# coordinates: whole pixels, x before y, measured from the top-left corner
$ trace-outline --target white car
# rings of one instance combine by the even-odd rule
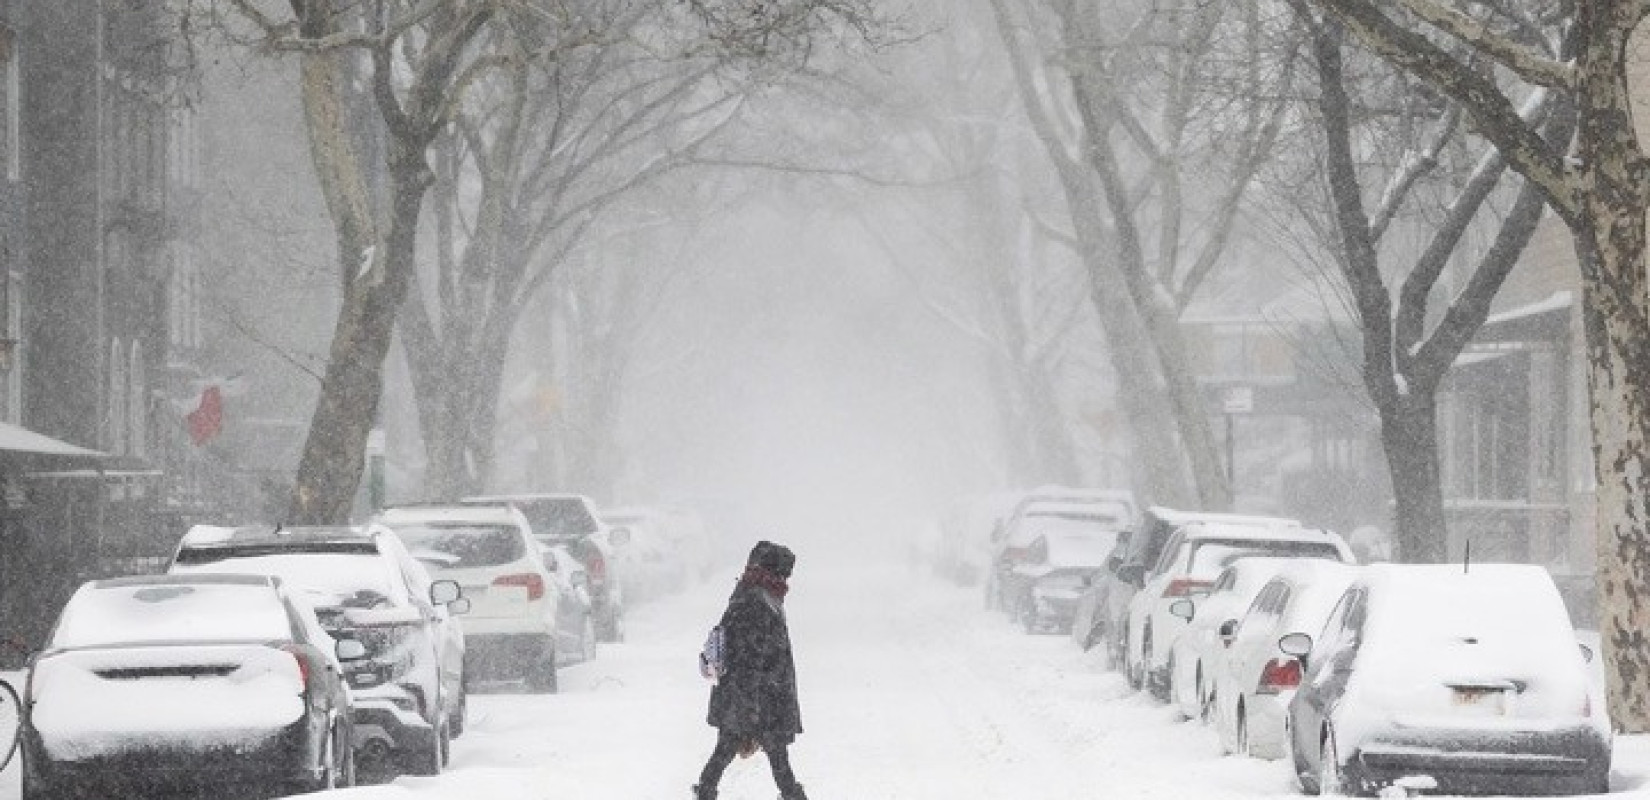
[[[1157,561],[1129,603],[1126,669],[1156,697],[1167,701],[1170,660],[1174,642],[1185,629],[1188,621],[1171,613],[1170,607],[1176,600],[1207,592],[1223,569],[1242,557],[1268,557],[1321,558],[1350,563],[1354,560],[1350,550],[1338,534],[1290,525],[1247,525],[1219,522],[1195,522],[1181,527],[1166,542]]]
[[[1283,567],[1296,561],[1288,558],[1253,557],[1236,560],[1222,572],[1206,595],[1178,600],[1170,605],[1170,613],[1188,620],[1188,626],[1175,641],[1171,650],[1169,688],[1171,700],[1187,718],[1207,720],[1211,711],[1209,703],[1214,685],[1214,672],[1224,660],[1230,638],[1220,636],[1220,629],[1227,622],[1237,622],[1265,584]]]
[[[623,568],[624,593],[640,601],[657,597],[683,589],[688,582],[690,570],[686,554],[680,551],[669,529],[670,519],[659,510],[643,507],[601,508],[600,519],[610,527],[607,538]]]
[[[1017,503],[1013,513],[993,535],[992,567],[987,576],[987,608],[1008,611],[1013,617],[1024,614],[1017,601],[1024,599],[1025,585],[1015,585],[1015,570],[1027,561],[1030,547],[1049,523],[1068,522],[1114,532],[1122,531],[1132,523],[1136,511],[1131,493],[1120,490],[1043,489],[1027,496]]]
[[[1550,575],[1538,565],[1473,564],[1368,566],[1340,599],[1319,637],[1289,635],[1282,649],[1305,660],[1306,674],[1289,707],[1289,733],[1295,773],[1307,792],[1359,794],[1377,792],[1422,774],[1438,794],[1602,794],[1609,791],[1612,744],[1610,720],[1596,692],[1564,603]]]
[[[334,641],[315,618],[312,606],[271,576],[165,574],[87,582],[68,600],[45,650],[34,659],[27,677],[21,738],[22,798],[149,797],[164,789],[212,792],[225,784],[269,786],[283,794],[318,791],[353,784],[352,699],[339,664],[365,655],[365,647],[356,640]]]
[[[1281,649],[1280,640],[1292,634],[1314,635],[1322,629],[1331,609],[1358,574],[1358,567],[1317,559],[1301,559],[1279,571],[1261,590],[1235,627],[1223,664],[1215,672],[1212,721],[1225,751],[1274,760],[1289,753],[1285,732],[1288,705],[1300,683],[1303,668],[1299,660]]]
[[[386,509],[375,521],[397,533],[413,556],[425,564],[434,578],[458,581],[470,607],[464,618],[465,673],[471,681],[520,679],[535,691],[555,692],[557,688],[559,593],[545,559],[543,546],[533,538],[531,526],[519,510],[509,505],[458,505],[450,506],[415,506]]]

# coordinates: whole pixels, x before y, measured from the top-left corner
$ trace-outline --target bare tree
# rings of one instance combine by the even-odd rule
[[[1532,239],[1547,205],[1537,185],[1510,177],[1505,159],[1461,128],[1461,107],[1400,77],[1395,80],[1375,68],[1349,76],[1339,24],[1320,22],[1304,4],[1296,3],[1302,19],[1311,28],[1319,81],[1315,123],[1324,141],[1318,165],[1330,212],[1314,193],[1301,200],[1298,213],[1330,217],[1334,224],[1311,226],[1337,237],[1330,248],[1352,297],[1361,332],[1363,386],[1378,412],[1395,504],[1395,531],[1401,559],[1415,563],[1445,560],[1445,518],[1438,448],[1436,393],[1453,364],[1487,318],[1496,293]],[[1564,142],[1573,134],[1573,114],[1551,112],[1564,100],[1544,91],[1530,97],[1522,114],[1533,120],[1546,120],[1548,139]],[[1407,247],[1402,218],[1414,208],[1436,209],[1418,251]],[[1472,266],[1452,281],[1458,288],[1441,313],[1428,313],[1452,261],[1472,260]],[[1474,249],[1470,232],[1488,228],[1488,246]]]
[[[1474,129],[1495,145],[1509,166],[1537,186],[1572,232],[1580,266],[1597,491],[1596,546],[1602,628],[1612,721],[1630,733],[1650,730],[1650,641],[1643,633],[1650,625],[1650,503],[1650,285],[1645,252],[1650,194],[1650,165],[1634,128],[1629,70],[1630,42],[1650,10],[1645,0],[1473,4],[1471,13],[1449,0],[1309,0],[1339,21],[1367,48],[1461,105]],[[1570,141],[1548,141],[1537,123],[1520,114],[1515,94],[1533,89],[1568,94],[1578,114],[1578,134]],[[1543,44],[1568,29],[1572,58],[1560,60]],[[1460,45],[1471,57],[1466,59],[1445,44]]]
[[[430,292],[419,292],[406,308],[402,322],[428,463],[425,494],[441,497],[477,492],[488,480],[494,459],[496,419],[505,358],[524,311],[608,206],[692,162],[696,153],[737,119],[746,85],[726,72],[731,59],[671,32],[672,3],[615,1],[586,3],[578,28],[602,32],[588,46],[550,61],[515,57],[468,97],[438,149],[435,259]],[[539,28],[517,25],[496,35],[515,39],[509,48],[524,53],[546,35]]]
[[[993,0],[1000,30],[1014,58],[1022,100],[1059,173],[1073,220],[1073,239],[1090,273],[1092,299],[1105,327],[1116,371],[1132,388],[1119,396],[1138,441],[1135,451],[1147,461],[1151,493],[1169,503],[1193,500],[1206,509],[1229,506],[1232,497],[1178,319],[1229,246],[1247,192],[1276,142],[1286,108],[1283,89],[1293,81],[1292,53],[1274,54],[1276,34],[1255,3],[1140,3],[1081,4],[1060,0],[1024,5]],[[1167,403],[1154,402],[1159,390]]]

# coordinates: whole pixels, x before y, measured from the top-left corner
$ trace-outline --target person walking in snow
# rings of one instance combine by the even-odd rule
[[[782,800],[807,800],[803,789],[792,770],[787,749],[802,730],[794,659],[783,606],[796,556],[783,546],[762,540],[752,550],[719,624],[722,640],[720,671],[709,701],[708,723],[719,730],[718,740],[694,790],[694,800],[714,800],[722,774],[736,755],[749,755],[759,748],[765,752]]]

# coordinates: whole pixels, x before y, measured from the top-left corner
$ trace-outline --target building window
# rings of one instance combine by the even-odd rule
[[[5,280],[6,312],[5,337],[10,340],[10,363],[5,377],[6,420],[14,424],[22,424],[22,388],[25,363],[22,336],[22,316],[24,300],[24,278],[21,269],[8,272]]]
[[[108,375],[107,407],[105,411],[105,447],[110,453],[119,455],[126,453],[126,423],[127,419],[126,402],[128,383],[126,376],[126,359],[120,342],[117,338],[111,342],[109,358]]]
[[[143,358],[143,350],[141,342],[135,341],[131,344],[128,372],[129,388],[127,394],[127,430],[129,446],[126,451],[132,455],[141,457],[147,454],[147,432],[148,402],[146,380],[146,368]]]
[[[0,136],[4,140],[0,145],[3,154],[7,178],[14,182],[20,180],[21,174],[20,107],[21,100],[20,61],[18,54],[16,37],[11,29],[0,26],[0,68],[4,74],[0,76],[0,91],[4,92],[3,103],[4,118],[0,125]]]

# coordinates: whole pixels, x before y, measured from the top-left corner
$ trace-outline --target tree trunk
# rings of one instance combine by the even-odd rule
[[[1600,203],[1587,217],[1596,221],[1587,231],[1592,241],[1579,241],[1578,254],[1583,264],[1583,313],[1587,336],[1588,380],[1596,475],[1596,580],[1611,718],[1616,726],[1626,732],[1650,731],[1650,615],[1650,456],[1645,446],[1650,428],[1650,310],[1645,261],[1645,217],[1642,208],[1611,208]]]
[[[365,269],[346,269],[348,281],[329,353],[328,365],[299,466],[289,510],[289,524],[337,524],[348,522],[364,465],[366,439],[375,422],[383,385],[383,367],[414,262],[416,236],[422,202],[431,179],[422,147],[391,139],[389,158],[391,209],[388,235]]]
[[[1437,435],[1436,401],[1429,391],[1424,395],[1403,395],[1380,408],[1381,434],[1395,499],[1394,540],[1397,548],[1396,559],[1410,563],[1442,563],[1460,555],[1446,552],[1446,526]]]

